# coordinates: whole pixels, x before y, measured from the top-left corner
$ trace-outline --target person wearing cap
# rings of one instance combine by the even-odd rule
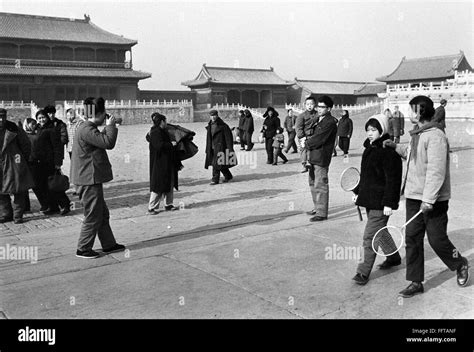
[[[252,135],[254,131],[254,120],[250,110],[246,109],[244,111],[245,118],[244,119],[243,130],[243,134],[244,144],[247,146],[245,150],[247,151],[251,151],[252,150],[254,145],[252,141]]]
[[[50,121],[49,124],[53,129],[58,136],[61,144],[60,153],[61,162],[56,164],[59,173],[64,159],[64,150],[69,141],[68,135],[67,126],[63,121],[55,117],[56,112],[56,108],[51,105],[47,105],[43,110],[48,116]],[[61,215],[67,215],[70,211],[70,201],[68,197],[65,192],[58,192],[56,198],[65,200],[52,205],[50,209],[51,212],[55,212],[60,211]]]
[[[89,259],[99,257],[99,253],[93,250],[94,241],[97,235],[105,254],[125,250],[125,246],[117,243],[109,223],[110,216],[108,208],[104,198],[103,183],[111,181],[113,177],[112,168],[106,150],[114,149],[117,139],[118,131],[114,117],[106,114],[105,102],[102,97],[97,98],[89,97],[84,100],[85,112],[87,120],[80,124],[76,132],[72,151],[71,170],[71,182],[77,186],[77,191],[84,208],[84,218],[82,224],[76,252],[77,257]],[[102,132],[97,128],[106,121],[106,125]]]
[[[28,167],[28,162],[31,151],[31,144],[24,130],[18,127],[17,124],[7,120],[7,111],[0,107],[0,223],[12,221],[16,224],[22,223],[25,209],[27,193],[29,189],[34,187],[34,182],[33,177]],[[11,197],[13,195],[13,204]]]
[[[400,141],[400,137],[404,135],[404,117],[403,113],[399,110],[399,106],[395,104],[394,108],[394,112],[392,114],[392,123],[393,135],[393,139],[395,143],[399,143]]]
[[[409,102],[413,113],[410,117],[411,122],[416,125],[414,130],[410,131],[411,140],[408,145],[398,144],[388,140],[384,141],[384,146],[394,148],[407,162],[406,171],[402,181],[402,191],[406,199],[406,220],[410,219],[421,210],[422,214],[415,217],[405,229],[406,236],[406,279],[411,282],[408,287],[401,291],[398,295],[407,298],[424,292],[423,284],[424,278],[424,237],[426,232],[430,244],[436,254],[451,271],[457,270],[457,282],[459,286],[464,287],[468,285],[469,277],[468,260],[460,254],[448,237],[447,232],[449,200],[451,195],[449,165],[450,161],[448,141],[438,122],[433,121],[435,111],[432,100],[425,96],[417,96]]]
[[[280,120],[278,117],[278,113],[273,107],[269,106],[263,116],[265,119],[263,123],[262,130],[260,131],[264,134],[267,156],[267,164],[273,164],[274,160],[273,142],[273,138],[277,133],[277,129],[282,126]]]
[[[284,127],[286,130],[288,134],[288,142],[286,147],[284,150],[285,153],[288,153],[291,147],[293,149],[293,153],[297,153],[298,149],[297,145],[295,141],[296,135],[295,125],[296,121],[296,117],[294,114],[293,110],[291,108],[287,110],[288,114],[285,119],[284,123]]]
[[[400,157],[392,148],[383,148],[383,142],[390,139],[388,132],[388,119],[383,113],[369,117],[365,125],[367,137],[363,144],[365,149],[362,156],[359,186],[354,190],[356,205],[366,208],[367,220],[363,236],[363,257],[356,270],[356,274],[353,279],[357,285],[364,285],[369,281],[369,277],[377,255],[372,248],[372,242],[377,231],[386,226],[393,211],[398,209],[399,204],[402,173],[402,162]],[[401,264],[401,255],[397,252],[388,257],[378,268],[383,270]],[[396,246],[390,236],[385,240],[392,240],[390,244],[395,250]]]
[[[229,169],[237,164],[237,159],[233,147],[233,142],[232,133],[228,125],[218,116],[218,112],[215,110],[210,110],[210,120],[207,126],[206,149],[205,170],[212,166],[212,179],[210,185],[215,185],[219,184],[221,172],[224,177],[223,183],[227,183],[233,178],[233,176]]]
[[[178,210],[173,204],[174,188],[178,189],[178,170],[175,150],[176,142],[172,141],[166,129],[167,125],[166,117],[158,112],[154,112],[151,117],[153,124],[147,137],[149,142],[150,158],[150,197],[147,215],[156,215],[162,198],[165,198],[165,211]]]
[[[317,101],[317,107],[319,118],[313,120],[313,124],[307,127],[314,132],[306,139],[304,146],[308,149],[309,156],[308,160],[310,164],[309,173],[309,184],[314,207],[311,211],[307,212],[308,215],[312,215],[311,222],[327,220],[328,215],[329,197],[328,171],[333,153],[337,131],[337,119],[331,115],[331,110],[334,104],[332,99],[328,96],[320,96]]]
[[[439,124],[444,132],[446,127],[445,120],[446,115],[445,108],[447,104],[447,100],[445,99],[441,99],[440,102],[440,106],[436,108],[434,116],[432,120],[434,122],[440,123]]]

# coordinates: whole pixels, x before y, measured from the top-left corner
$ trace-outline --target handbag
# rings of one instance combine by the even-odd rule
[[[64,192],[68,190],[70,186],[69,179],[68,177],[61,172],[61,170],[57,170],[54,174],[48,177],[48,187],[50,191],[57,192]]]

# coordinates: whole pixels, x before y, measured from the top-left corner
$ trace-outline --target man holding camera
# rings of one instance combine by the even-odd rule
[[[71,182],[78,186],[77,191],[84,208],[84,216],[76,256],[83,258],[96,258],[100,255],[92,249],[97,234],[105,253],[121,251],[126,248],[122,245],[117,243],[109,223],[109,211],[104,198],[103,183],[111,181],[113,177],[111,165],[105,149],[113,149],[117,139],[118,131],[115,118],[107,114],[105,110],[105,102],[103,98],[87,98],[84,102],[86,121],[81,124],[76,131],[72,154],[71,167]],[[105,122],[106,126],[102,132],[97,128]]]

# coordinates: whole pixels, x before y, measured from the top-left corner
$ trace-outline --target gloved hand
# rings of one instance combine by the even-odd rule
[[[433,205],[425,202],[422,202],[421,206],[420,207],[420,208],[424,214],[425,214],[433,210]]]
[[[383,147],[387,147],[395,149],[396,147],[396,143],[393,141],[388,139],[384,141],[383,142]]]

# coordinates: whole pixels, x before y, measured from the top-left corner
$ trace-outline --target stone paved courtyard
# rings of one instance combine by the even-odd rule
[[[307,174],[299,174],[298,154],[288,154],[290,162],[285,165],[266,165],[264,144],[257,144],[253,152],[242,152],[240,165],[232,169],[234,181],[210,187],[211,170],[204,170],[205,123],[182,124],[197,133],[195,141],[200,150],[195,157],[184,162],[185,169],[179,175],[179,191],[175,193],[175,203],[182,210],[150,216],[145,215],[149,193],[147,125],[121,126],[116,147],[109,154],[114,172],[114,180],[106,185],[106,200],[111,212],[111,225],[119,242],[127,245],[127,252],[104,256],[95,260],[85,260],[74,257],[82,216],[82,209],[77,197],[70,195],[75,209],[70,216],[45,218],[38,211],[39,207],[32,193],[32,209],[23,225],[0,224],[0,246],[32,246],[38,249],[38,262],[23,260],[0,260],[0,312],[4,318],[474,318],[473,287],[457,288],[455,274],[448,270],[425,242],[425,294],[401,301],[396,294],[406,286],[404,265],[386,272],[373,270],[369,284],[361,288],[351,282],[357,263],[357,258],[328,259],[327,254],[331,249],[360,247],[365,222],[359,221],[350,195],[339,188],[339,174],[348,166],[359,167],[364,136],[363,121],[356,120],[348,163],[340,156],[334,158],[330,167],[330,205],[329,220],[318,224],[310,223],[304,212],[311,209],[311,198],[307,184]],[[473,222],[473,122],[448,122],[447,132],[451,145],[452,199],[450,203],[448,230],[451,240],[470,261],[474,263]],[[404,221],[404,200],[389,222],[402,225]],[[67,173],[70,165],[67,159],[63,168]],[[261,127],[261,121],[256,121],[256,131]],[[406,134],[401,143],[409,141]],[[238,123],[231,120],[231,127]]]

